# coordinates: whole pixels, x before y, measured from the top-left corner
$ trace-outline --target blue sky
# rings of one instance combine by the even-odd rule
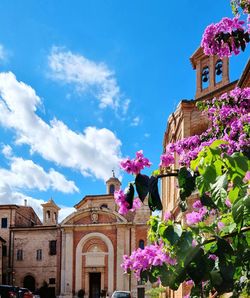
[[[174,110],[181,99],[193,99],[195,90],[195,74],[188,59],[200,44],[202,34],[206,26],[213,22],[217,22],[224,16],[232,16],[228,1],[222,0],[216,2],[191,0],[172,1],[122,0],[91,1],[39,0],[14,1],[2,0],[0,4],[0,199],[2,203],[22,203],[24,198],[28,198],[28,203],[36,208],[42,202],[52,197],[63,209],[62,216],[71,211],[71,207],[88,194],[105,193],[105,180],[110,176],[113,168],[122,179],[124,188],[131,177],[119,173],[118,162],[120,158],[133,155],[138,150],[143,149],[145,154],[153,163],[153,168],[157,168],[162,150],[163,136],[168,116]],[[238,79],[249,56],[249,48],[244,54],[231,59],[231,80]]]

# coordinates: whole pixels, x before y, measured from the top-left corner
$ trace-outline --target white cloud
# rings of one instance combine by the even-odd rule
[[[3,45],[0,44],[0,62],[3,61],[5,61],[7,57],[6,51],[3,46]]]
[[[87,174],[97,178],[106,180],[110,175],[111,169],[115,169],[119,174],[119,166],[121,141],[115,136],[113,132],[105,128],[99,129],[95,127],[86,127],[83,133],[77,133],[73,131],[62,122],[56,118],[47,123],[36,114],[37,106],[41,105],[41,100],[36,94],[34,89],[22,82],[17,81],[15,75],[10,72],[8,73],[0,73],[0,125],[7,128],[15,130],[16,136],[16,143],[29,145],[32,153],[36,152],[41,155],[44,159],[54,162],[58,165],[78,170],[84,175]]]
[[[14,191],[10,186],[10,185],[0,180],[0,200],[1,204],[9,204],[24,205],[24,200],[28,201],[27,202],[27,205],[33,208],[41,220],[42,222],[43,218],[43,212],[41,204],[45,203],[45,201],[40,199],[33,198],[29,196],[27,196],[17,191]],[[58,206],[62,209],[59,212],[59,217],[58,219],[60,223],[64,218],[76,210],[72,207],[68,207],[61,205]]]
[[[133,118],[131,124],[131,126],[138,126],[140,122],[140,118],[141,117],[137,116]]]
[[[124,101],[123,99],[122,106],[122,113],[125,114],[127,113],[130,103],[131,102],[130,99],[125,99]]]
[[[144,133],[144,137],[147,138],[151,137],[150,136],[150,134],[148,133]]]
[[[51,188],[59,191],[65,193],[69,193],[80,192],[73,181],[68,181],[62,174],[58,172],[51,168],[47,174],[42,167],[36,164],[31,160],[25,160],[22,158],[13,157],[12,154],[11,147],[7,145],[3,148],[2,152],[6,154],[5,155],[10,161],[10,169],[0,168],[0,180],[4,182],[13,188],[18,189],[26,188],[27,189],[37,189],[41,191],[45,191]]]
[[[2,151],[3,155],[7,158],[10,158],[12,155],[12,150],[11,146],[7,145],[4,145],[2,149]]]
[[[82,55],[74,54],[70,51],[66,51],[64,48],[53,47],[48,59],[50,70],[50,75],[53,79],[69,84],[73,84],[80,93],[88,91],[92,93],[99,101],[99,107],[102,108],[110,107],[117,110],[120,106],[120,101],[121,97],[120,90],[113,72],[108,67],[105,63],[97,63],[88,59]],[[128,110],[129,100],[125,99],[125,108],[122,107],[124,113]]]

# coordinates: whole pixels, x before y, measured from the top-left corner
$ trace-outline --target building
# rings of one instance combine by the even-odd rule
[[[75,211],[66,218],[59,224],[58,219],[59,208],[52,199],[43,205],[43,223],[38,218],[31,207],[11,205],[0,206],[0,217],[2,221],[2,227],[0,231],[0,246],[6,246],[8,253],[3,258],[3,283],[7,283],[27,287],[33,291],[41,287],[46,289],[46,298],[57,296],[64,297],[74,297],[81,290],[85,293],[85,297],[93,298],[112,294],[114,290],[131,290],[134,297],[144,297],[145,286],[138,284],[135,278],[124,274],[121,265],[124,254],[129,254],[135,249],[147,243],[147,228],[146,223],[150,215],[149,207],[145,206],[133,213],[129,212],[125,217],[118,213],[113,194],[115,190],[120,188],[121,182],[114,175],[106,183],[107,193],[102,195],[86,195],[75,207]],[[25,221],[23,218],[25,212]]]
[[[227,58],[220,59],[215,56],[206,56],[203,52],[202,48],[198,48],[190,59],[193,69],[196,70],[196,91],[194,100],[182,100],[177,107],[176,111],[169,116],[163,142],[163,153],[168,143],[175,142],[186,137],[198,134],[200,134],[208,128],[209,124],[208,120],[201,113],[196,107],[196,102],[199,101],[209,100],[233,89],[238,86],[242,88],[246,87],[250,87],[250,58],[244,69],[240,78],[236,81],[230,82],[229,77],[229,59]],[[162,195],[163,211],[169,211],[174,215],[177,220],[183,220],[179,205],[179,194],[176,185],[177,182],[175,177],[162,178]],[[167,293],[168,297],[175,298],[179,298],[184,296],[188,293],[186,287],[181,287],[175,292],[168,290]],[[198,197],[198,193],[192,195],[191,202]],[[176,157],[176,162],[175,167],[178,168],[178,157]]]

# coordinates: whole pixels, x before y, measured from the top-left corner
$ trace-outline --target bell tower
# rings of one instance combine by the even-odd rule
[[[57,225],[58,223],[58,214],[60,209],[55,203],[52,198],[46,203],[42,204],[41,204],[43,208],[43,224],[46,225]]]
[[[114,194],[114,191],[119,190],[121,185],[121,183],[118,178],[115,177],[115,174],[113,169],[112,172],[112,177],[107,180],[106,183],[106,193],[109,194]]]
[[[196,71],[196,90],[195,99],[199,99],[205,95],[214,91],[229,83],[229,58],[227,57],[222,58],[222,59],[217,56],[209,56],[205,55],[202,48],[200,46],[190,58],[191,63],[193,67]]]

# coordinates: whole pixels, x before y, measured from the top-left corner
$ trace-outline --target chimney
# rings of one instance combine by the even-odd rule
[[[27,207],[27,199],[24,199],[24,206]]]

